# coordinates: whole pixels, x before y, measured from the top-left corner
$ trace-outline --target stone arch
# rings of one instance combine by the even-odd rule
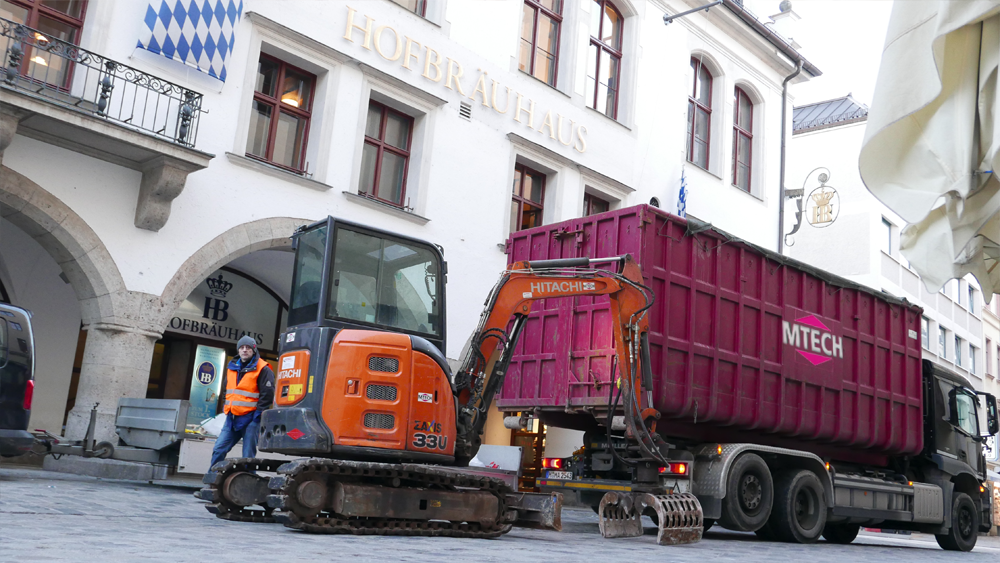
[[[61,200],[25,176],[5,166],[0,166],[0,216],[9,221],[37,241],[56,262],[67,277],[80,303],[83,325],[105,324],[114,325],[132,325],[124,311],[123,302],[128,293],[117,265],[101,239],[83,219]]]
[[[219,235],[202,247],[186,260],[167,284],[162,293],[159,313],[156,318],[157,330],[161,331],[165,329],[172,314],[196,287],[211,273],[235,259],[256,251],[290,245],[290,237],[298,226],[313,223],[314,219],[283,217],[261,219],[238,225]]]
[[[739,88],[747,94],[754,106],[762,105],[764,102],[764,98],[759,89],[754,84],[747,80],[743,79],[737,79],[734,83],[734,88]]]
[[[722,81],[725,75],[723,67],[719,62],[714,55],[702,49],[693,49],[690,55],[691,58],[699,59],[702,63],[710,72],[714,81],[717,80]],[[713,84],[713,91],[715,88],[715,84]]]

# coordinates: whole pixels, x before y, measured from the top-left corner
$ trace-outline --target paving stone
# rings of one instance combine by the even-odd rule
[[[666,548],[655,544],[655,529],[648,523],[644,537],[606,540],[599,535],[597,517],[590,509],[564,509],[562,532],[516,529],[497,540],[443,538],[311,535],[287,529],[278,524],[233,523],[217,519],[204,509],[204,504],[192,497],[190,488],[131,481],[115,481],[22,468],[0,467],[0,562],[63,561],[93,563],[198,561],[216,563],[259,561],[289,563],[294,561],[425,562],[526,562],[575,561],[592,562],[646,561],[738,563],[796,561],[812,563],[904,560],[908,563],[961,561],[968,563],[1000,561],[1000,538],[981,537],[973,553],[951,553],[940,550],[931,536],[916,534],[912,536],[864,533],[851,546],[825,544],[805,545],[762,542],[755,535],[712,529],[700,543]]]

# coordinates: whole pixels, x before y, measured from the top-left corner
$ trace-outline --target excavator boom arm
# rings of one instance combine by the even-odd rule
[[[494,396],[501,386],[521,328],[535,301],[540,299],[577,296],[609,296],[619,373],[629,376],[622,384],[637,392],[639,386],[638,377],[642,355],[639,343],[648,329],[648,318],[645,312],[652,304],[652,294],[644,287],[640,267],[629,254],[621,257],[595,260],[585,259],[524,261],[513,264],[494,288],[486,302],[479,326],[471,339],[471,345],[456,381],[460,407],[458,415],[460,441],[464,438],[471,451],[478,449],[478,440]],[[616,262],[620,264],[620,273],[589,268],[591,262]],[[506,330],[513,316],[514,321],[511,331]]]

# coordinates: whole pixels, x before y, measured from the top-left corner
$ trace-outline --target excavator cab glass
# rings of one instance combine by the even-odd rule
[[[440,250],[429,243],[343,221],[330,218],[298,231],[294,236],[296,252],[288,327],[310,324],[401,332],[421,336],[443,349],[445,332],[444,321],[444,287],[445,267]]]

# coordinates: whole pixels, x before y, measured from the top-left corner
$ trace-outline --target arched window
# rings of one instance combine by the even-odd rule
[[[692,57],[691,64],[693,71],[693,82],[689,97],[687,132],[687,160],[700,167],[707,170],[709,165],[709,150],[711,117],[712,75],[699,58]]]
[[[735,91],[733,133],[733,185],[749,193],[751,189],[753,122],[753,104],[750,98],[742,88],[736,86]]]
[[[588,57],[587,92],[587,105],[614,119],[617,119],[622,57],[622,36],[624,19],[620,11],[608,0],[592,0],[591,11],[591,39]]]
[[[562,0],[524,0],[522,15],[521,42],[519,56],[519,70],[530,74],[552,86],[556,86],[556,76],[558,64],[558,47],[562,17],[561,12]]]

